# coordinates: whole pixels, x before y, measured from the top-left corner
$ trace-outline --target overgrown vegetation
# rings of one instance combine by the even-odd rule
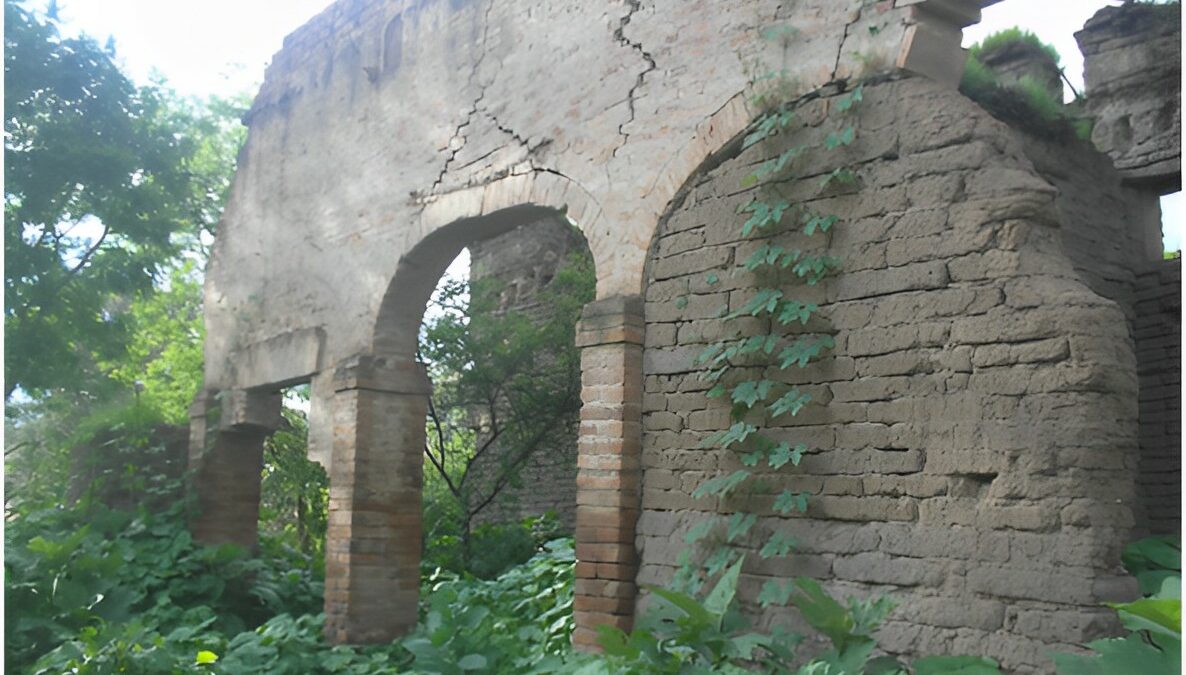
[[[1075,107],[1066,105],[1042,84],[1029,75],[1023,76],[1017,83],[1002,84],[985,62],[994,55],[1009,50],[1047,60],[1053,68],[1058,69],[1059,55],[1052,46],[1042,42],[1036,35],[1013,27],[991,35],[969,49],[959,91],[977,102],[996,117],[1036,135],[1061,140],[1090,140],[1092,127],[1089,119],[1079,116],[1075,111]]]
[[[435,385],[429,411],[425,472],[426,560],[457,572],[467,570],[488,579],[511,563],[524,561],[536,548],[525,529],[487,524],[475,530],[474,523],[497,500],[507,498],[511,488],[520,488],[522,467],[545,456],[549,462],[575,464],[576,427],[580,404],[580,363],[575,341],[575,327],[582,307],[593,299],[595,282],[590,254],[586,251],[565,259],[549,283],[538,291],[535,302],[549,311],[537,317],[500,308],[501,285],[493,278],[471,283],[461,280],[446,280],[432,300],[435,310],[421,332],[420,354]]]

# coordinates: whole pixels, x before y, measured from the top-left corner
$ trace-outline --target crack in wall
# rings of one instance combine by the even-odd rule
[[[478,83],[479,91],[471,107],[460,124],[456,128],[448,144],[449,153],[437,177],[430,188],[427,194],[435,194],[443,181],[458,153],[465,147],[467,137],[463,135],[463,130],[471,124],[489,87],[493,81],[493,77],[490,83],[483,85]],[[488,41],[490,18],[494,5],[494,0],[489,0],[483,16],[483,25],[478,57],[467,79],[467,88],[472,87],[482,65],[488,53]]]
[[[641,0],[627,0],[629,11],[622,18],[618,27],[614,32],[615,39],[621,44],[637,52],[647,64],[646,68],[638,74],[627,95],[627,102],[629,113],[629,119],[618,126],[618,132],[623,141],[612,151],[612,156],[616,156],[618,151],[628,142],[629,135],[623,128],[635,120],[635,101],[636,93],[644,83],[646,75],[658,68],[652,54],[645,50],[641,42],[633,41],[626,37],[625,32],[626,27],[631,21],[634,14],[641,9]]]

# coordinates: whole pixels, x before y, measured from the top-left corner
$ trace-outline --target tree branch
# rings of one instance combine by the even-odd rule
[[[110,230],[109,226],[104,223],[104,228],[102,233],[95,243],[91,246],[75,266],[66,273],[69,275],[73,275],[80,271],[95,253],[103,243]]]

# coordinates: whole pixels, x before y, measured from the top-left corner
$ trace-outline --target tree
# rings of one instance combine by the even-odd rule
[[[519,469],[544,449],[571,447],[580,406],[580,375],[579,352],[575,346],[575,327],[582,307],[594,297],[594,279],[591,257],[586,254],[570,257],[539,295],[539,304],[548,308],[547,316],[533,317],[498,310],[500,286],[490,278],[471,284],[461,281],[447,281],[434,299],[437,310],[421,332],[420,352],[435,385],[428,422],[428,442],[425,448],[430,484],[438,480],[441,493],[452,500],[451,508],[460,532],[463,560],[468,560],[474,518],[518,480]]]
[[[230,117],[234,104],[218,100],[205,105],[183,100],[159,85],[136,87],[117,68],[110,53],[88,37],[62,38],[54,15],[37,16],[13,0],[5,0],[5,274],[6,400],[19,387],[31,396],[58,390],[92,394],[112,386],[95,362],[119,358],[129,330],[128,316],[120,310],[135,297],[151,292],[169,273],[182,250],[201,252],[201,233],[212,232],[220,213],[243,130]]]

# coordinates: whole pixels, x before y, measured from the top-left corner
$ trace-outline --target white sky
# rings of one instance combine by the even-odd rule
[[[329,5],[331,0],[151,0],[58,0],[65,32],[87,32],[103,44],[109,35],[115,38],[118,59],[126,72],[139,82],[146,82],[151,72],[158,71],[179,94],[201,96],[254,92],[262,81],[265,65],[282,44],[283,38]],[[1120,4],[1119,0],[1005,0],[983,11],[983,22],[965,31],[965,46],[982,39],[986,35],[1016,25],[1033,32],[1060,52],[1069,80],[1082,92],[1082,59],[1072,34],[1103,6]],[[1186,204],[1179,193],[1163,200],[1166,248],[1172,250],[1180,249]],[[46,2],[39,0],[33,6],[44,7]]]

